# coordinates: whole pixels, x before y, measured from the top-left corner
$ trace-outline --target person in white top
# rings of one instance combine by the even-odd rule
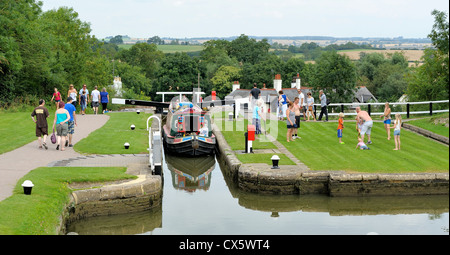
[[[396,113],[395,116],[394,126],[393,126],[389,128],[394,128],[394,136],[395,146],[394,150],[400,150],[400,132],[402,124],[402,119],[400,114],[398,113]]]
[[[306,101],[304,93],[299,89],[298,88],[299,98],[299,102],[300,110],[303,115],[304,122],[306,119]]]
[[[97,86],[95,86],[94,89],[91,94],[92,100],[92,105],[94,112],[94,114],[97,114],[100,100],[100,93],[97,89]]]

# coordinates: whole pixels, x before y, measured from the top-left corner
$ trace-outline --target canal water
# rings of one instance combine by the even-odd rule
[[[95,217],[77,221],[66,227],[68,232],[75,232],[81,235],[114,235],[133,234],[156,235],[207,235],[211,234],[230,235],[362,235],[370,234],[391,235],[449,235],[449,196],[354,197],[336,198],[320,195],[309,195],[305,196],[295,195],[285,196],[259,195],[241,191],[231,181],[225,178],[221,170],[221,166],[215,157],[183,158],[165,155],[163,167],[164,175],[162,207],[149,211],[123,215]]]

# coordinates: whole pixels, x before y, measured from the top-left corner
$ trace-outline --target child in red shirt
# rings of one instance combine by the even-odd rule
[[[337,130],[337,137],[339,138],[339,142],[340,144],[344,144],[346,143],[342,142],[342,136],[343,132],[342,132],[344,127],[343,122],[344,124],[344,113],[342,112],[340,113],[339,114],[339,118]]]

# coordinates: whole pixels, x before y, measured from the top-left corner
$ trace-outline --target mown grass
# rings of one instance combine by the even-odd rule
[[[89,154],[144,154],[148,153],[148,133],[146,124],[147,118],[152,116],[144,113],[138,114],[135,112],[112,112],[107,114],[111,117],[103,127],[93,132],[87,137],[74,145],[74,150],[80,153]],[[127,141],[130,145],[130,149],[125,149],[124,145]],[[130,125],[135,124],[135,130],[131,130]],[[151,125],[151,119],[149,125]]]
[[[31,112],[34,110],[32,109],[28,112],[0,112],[0,154],[13,150],[29,143],[36,140],[37,145],[37,138],[35,134],[35,124],[31,118]],[[48,109],[50,114],[47,120],[49,127],[48,133],[51,134],[51,129],[54,117],[54,110]],[[49,137],[47,142],[50,142]]]
[[[102,182],[137,178],[134,176],[125,174],[126,168],[122,167],[41,167],[31,171],[18,181],[13,192],[13,195],[0,202],[0,235],[42,235],[46,234],[53,235],[57,234],[57,228],[60,224],[59,219],[65,207],[69,200],[69,195],[71,191],[67,184],[78,182]],[[31,195],[25,195],[21,186],[24,180],[31,180],[35,186],[33,187]]]
[[[387,140],[387,135],[382,122],[375,122],[372,131],[371,138],[374,144],[368,145],[371,150],[363,150],[355,149],[357,142],[357,133],[355,129],[355,122],[345,122],[342,141],[346,144],[339,144],[336,133],[337,126],[337,122],[302,122],[299,134],[302,138],[289,143],[286,142],[286,125],[279,121],[279,135],[276,139],[280,142],[301,161],[313,170],[342,170],[360,172],[384,173],[427,172],[449,172],[449,147],[404,129],[401,132],[401,150],[394,151],[394,139]]]
[[[443,114],[439,114],[432,117],[429,117],[416,120],[409,121],[406,123],[416,126],[430,131],[437,134],[447,137],[449,137],[449,128],[444,125],[446,124],[441,123],[435,124],[434,121],[441,118],[449,118],[449,113],[445,113]]]
[[[312,170],[342,170],[353,172],[389,173],[424,172],[449,172],[449,147],[404,129],[401,132],[401,151],[394,151],[394,139],[387,140],[387,135],[382,122],[375,122],[372,131],[372,138],[373,144],[369,145],[370,150],[361,151],[355,148],[357,143],[357,134],[354,121],[345,121],[343,140],[344,144],[339,144],[337,136],[337,122],[302,122],[298,133],[301,138],[288,143],[286,139],[287,128],[285,121],[277,121],[278,127],[276,134],[273,129],[268,131],[295,156]],[[240,120],[233,124],[233,129],[230,129],[230,123],[222,122],[222,132],[230,147],[234,150],[244,150],[245,146],[244,135],[248,122]],[[272,142],[261,142],[264,138],[253,142],[253,149],[276,148]],[[247,163],[259,163],[257,156],[242,154],[237,157]],[[236,126],[244,127],[242,131],[236,130]],[[266,124],[268,129],[270,125],[269,120]],[[227,130],[225,125],[229,125]]]

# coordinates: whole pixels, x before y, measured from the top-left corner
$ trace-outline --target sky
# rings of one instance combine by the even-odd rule
[[[79,15],[80,20],[89,23],[92,30],[91,34],[101,39],[108,36],[123,35],[138,38],[148,38],[153,36],[178,38],[211,37],[223,37],[238,36],[242,34],[250,36],[321,36],[344,37],[383,37],[426,38],[431,31],[434,23],[434,18],[430,13],[435,9],[449,13],[449,4],[447,0],[41,0],[43,12],[63,6],[72,7]]]

